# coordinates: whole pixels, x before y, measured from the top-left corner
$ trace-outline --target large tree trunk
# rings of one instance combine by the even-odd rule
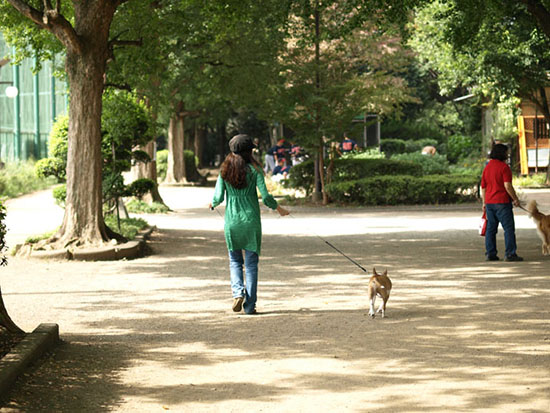
[[[56,236],[59,244],[65,245],[69,243],[98,245],[109,238],[103,219],[102,208],[102,174],[101,129],[102,96],[105,68],[108,55],[108,39],[109,29],[115,9],[100,2],[76,2],[75,7],[75,30],[83,41],[81,50],[67,49],[66,66],[70,88],[70,98],[67,167],[67,193],[65,213],[62,225]]]
[[[8,314],[7,310],[5,307],[2,297],[1,290],[0,291],[0,325],[4,327],[9,333],[18,334],[22,334],[25,332],[20,328],[13,322]]]
[[[186,183],[186,176],[185,161],[183,153],[184,147],[184,128],[183,117],[175,114],[170,120],[168,135],[168,148],[169,152],[168,157],[167,173],[165,181],[167,183]]]

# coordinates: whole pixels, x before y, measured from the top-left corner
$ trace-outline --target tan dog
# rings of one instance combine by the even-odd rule
[[[528,203],[527,208],[526,208],[530,216],[537,225],[537,231],[542,241],[542,255],[550,255],[550,215],[544,215],[538,210],[537,203],[534,199]]]
[[[373,268],[373,276],[370,278],[368,286],[368,296],[370,303],[370,308],[369,315],[373,318],[375,317],[374,304],[375,306],[376,295],[380,296],[383,300],[378,309],[377,312],[382,314],[382,317],[385,317],[386,304],[389,298],[392,286],[392,283],[390,279],[387,275],[387,270],[382,274],[378,274],[375,268]]]

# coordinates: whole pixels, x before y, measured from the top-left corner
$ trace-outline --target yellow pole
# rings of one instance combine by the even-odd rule
[[[520,167],[522,175],[528,175],[529,173],[526,142],[525,132],[524,117],[522,116],[518,116],[518,138],[520,158]]]

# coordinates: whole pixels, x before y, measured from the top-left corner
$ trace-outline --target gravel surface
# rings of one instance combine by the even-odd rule
[[[61,262],[14,258],[0,272],[4,301],[13,320],[27,332],[43,322],[58,322],[63,343],[21,378],[5,399],[1,412],[45,411],[60,412],[157,412],[170,410],[180,412],[299,412],[322,411],[347,412],[550,412],[550,257],[543,257],[534,225],[522,210],[516,212],[518,251],[525,263],[484,262],[483,238],[477,235],[480,206],[365,208],[291,208],[293,217],[280,218],[268,210],[263,211],[264,243],[260,266],[258,316],[233,314],[222,218],[206,208],[214,188],[160,188],[165,201],[175,213],[145,217],[159,228],[150,241],[153,254],[137,260],[112,262]],[[368,275],[323,243],[325,238],[369,270],[387,270],[394,284],[385,318],[368,318],[367,289]],[[549,192],[527,193],[540,200],[541,209],[550,212]],[[52,214],[44,192],[41,205],[33,214]],[[11,244],[24,233],[13,220]],[[18,214],[13,205],[8,205],[8,217]],[[503,236],[500,230],[497,247],[503,252]],[[57,226],[60,221],[40,224]]]

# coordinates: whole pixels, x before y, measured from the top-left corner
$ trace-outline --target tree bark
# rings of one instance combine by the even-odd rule
[[[184,154],[183,155],[184,147],[184,126],[183,117],[178,114],[174,114],[170,120],[168,135],[168,151],[169,149],[168,160],[167,173],[165,181],[167,183],[186,183],[186,174]]]
[[[108,34],[115,7],[109,7],[110,2],[76,2],[75,7],[75,29],[82,41],[81,51],[68,47],[66,58],[66,68],[70,89],[67,168],[67,194],[65,212],[62,225],[55,237],[64,247],[67,243],[98,245],[109,239],[103,219],[102,206],[102,173],[101,128],[102,97],[104,77],[108,55]]]
[[[109,56],[109,31],[116,8],[125,0],[102,0],[73,2],[74,12],[74,25],[61,14],[60,2],[56,2],[55,9],[50,1],[44,1],[40,9],[36,9],[24,0],[8,0],[20,13],[42,28],[54,34],[66,49],[66,69],[70,91],[70,98],[67,167],[67,193],[65,213],[61,227],[52,240],[61,246],[86,244],[97,245],[109,238],[102,214],[102,184],[101,127],[102,94],[106,63]]]
[[[16,334],[22,334],[25,332],[17,326],[11,319],[6,310],[2,297],[1,290],[0,291],[0,325],[4,327],[9,333]]]

